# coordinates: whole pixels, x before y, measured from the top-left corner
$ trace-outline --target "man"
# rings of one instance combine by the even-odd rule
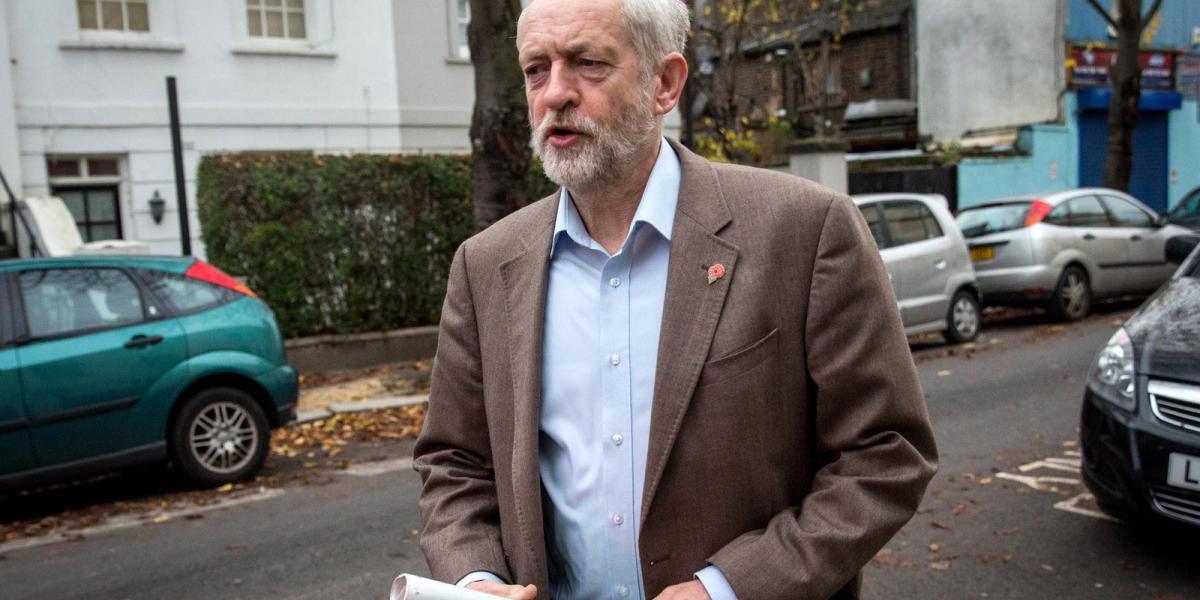
[[[689,27],[687,10],[679,0],[534,0],[521,15],[516,43],[526,80],[534,147],[562,192],[516,212],[463,244],[454,258],[443,312],[429,413],[414,456],[424,483],[422,545],[434,577],[508,598],[736,598],[758,600],[856,597],[858,571],[912,515],[934,470],[935,449],[914,367],[885,272],[864,221],[848,198],[798,178],[743,167],[715,165],[662,138],[662,117],[676,107],[688,70],[682,52]]]

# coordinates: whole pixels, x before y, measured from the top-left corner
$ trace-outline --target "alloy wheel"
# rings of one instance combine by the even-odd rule
[[[1080,318],[1087,309],[1088,285],[1083,276],[1077,271],[1069,271],[1065,276],[1065,280],[1060,291],[1064,313],[1073,318]]]
[[[256,454],[259,438],[254,420],[244,408],[232,402],[222,401],[210,404],[198,413],[192,422],[188,432],[189,447],[193,456],[204,468],[216,473],[231,473],[244,467]]]
[[[966,339],[971,339],[977,334],[979,325],[979,316],[977,306],[973,300],[965,296],[960,296],[954,304],[952,314],[953,326],[961,338]]]

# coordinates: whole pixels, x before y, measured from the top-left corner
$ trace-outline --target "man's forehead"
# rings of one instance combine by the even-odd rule
[[[517,41],[518,50],[522,55],[547,52],[575,53],[585,50],[614,49],[628,43],[621,19],[621,0],[536,0],[527,7],[518,24]]]

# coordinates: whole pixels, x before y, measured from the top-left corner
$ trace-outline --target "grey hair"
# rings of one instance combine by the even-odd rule
[[[620,0],[623,19],[626,31],[630,36],[645,76],[652,74],[661,59],[671,52],[683,53],[686,47],[691,25],[689,10],[684,0]],[[523,19],[526,10],[534,3],[530,0],[522,11],[519,20]]]
[[[653,73],[661,59],[672,52],[684,53],[690,29],[690,19],[688,7],[683,0],[622,0],[622,11],[626,29],[632,39],[635,50],[642,64],[644,74],[648,76]]]

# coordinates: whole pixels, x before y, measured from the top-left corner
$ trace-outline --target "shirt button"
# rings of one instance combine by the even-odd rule
[[[620,434],[613,434],[611,439],[614,445],[619,446],[623,443],[623,436]]]
[[[623,519],[622,515],[618,514],[614,514],[612,518],[612,522],[615,526],[619,526],[623,524],[624,519]]]
[[[617,594],[622,597],[628,597],[630,593],[629,588],[623,585],[617,585],[616,590]]]
[[[617,354],[613,354],[610,358],[610,363],[614,366],[618,366],[620,363],[620,356]]]
[[[613,277],[609,282],[610,286],[614,288],[618,287],[620,285],[621,281],[619,277]]]

